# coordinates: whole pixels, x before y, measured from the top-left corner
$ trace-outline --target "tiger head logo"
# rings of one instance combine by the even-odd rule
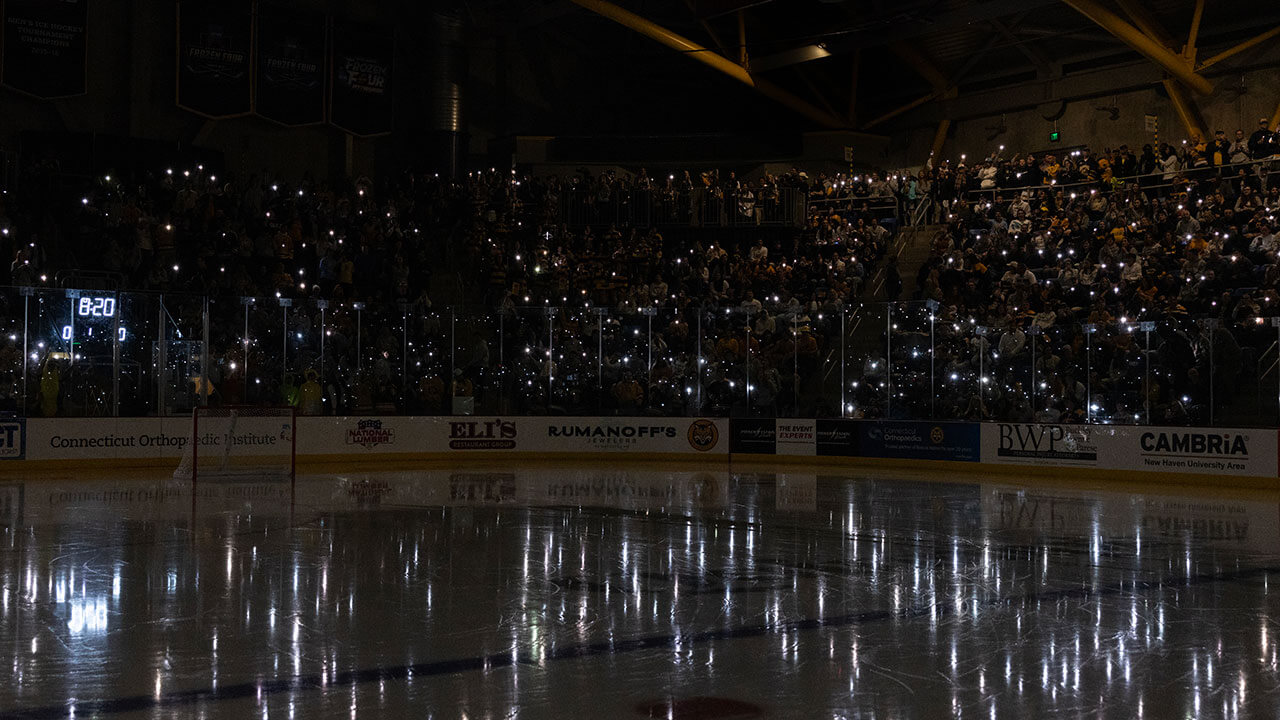
[[[945,439],[943,427],[936,426],[931,429],[930,436],[931,442],[936,445],[941,444]]]
[[[718,444],[719,433],[715,424],[711,420],[699,419],[691,423],[687,435],[688,441],[691,447],[700,452],[705,452],[713,449]]]

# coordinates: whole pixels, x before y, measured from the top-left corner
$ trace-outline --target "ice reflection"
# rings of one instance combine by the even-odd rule
[[[178,483],[86,482],[29,492],[14,550],[0,555],[0,645],[21,681],[0,688],[0,707],[45,707],[75,695],[81,716],[96,712],[82,698],[148,697],[191,687],[237,694],[268,714],[388,714],[426,696],[484,716],[543,717],[546,700],[577,716],[629,716],[639,698],[601,693],[600,686],[641,687],[636,678],[661,678],[673,688],[704,686],[817,715],[903,716],[923,707],[970,716],[1024,717],[1076,708],[1081,715],[1274,715],[1279,710],[1268,574],[1280,545],[1280,504],[1276,498],[1082,492],[1001,484],[932,484],[911,478],[855,478],[799,473],[563,469],[401,473],[301,479],[295,490],[279,482],[193,487]],[[33,609],[44,604],[63,620],[52,634]]]

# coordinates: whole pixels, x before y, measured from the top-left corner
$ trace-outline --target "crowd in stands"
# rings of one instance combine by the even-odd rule
[[[533,177],[495,168],[452,180],[420,175],[340,183],[221,177],[201,167],[163,169],[141,178],[98,177],[84,193],[6,193],[0,200],[0,246],[11,260],[3,285],[52,286],[66,270],[107,271],[126,288],[185,296],[295,298],[285,315],[287,361],[274,343],[244,342],[242,306],[215,316],[210,333],[211,371],[202,386],[220,402],[294,402],[313,412],[451,412],[453,397],[474,398],[474,407],[507,412],[759,414],[1187,422],[1202,421],[1209,394],[1228,404],[1242,372],[1254,372],[1274,332],[1257,319],[1280,314],[1280,269],[1275,219],[1280,190],[1267,159],[1277,153],[1275,134],[1260,130],[1177,145],[991,156],[972,165],[944,161],[917,171],[824,174],[801,172],[740,178],[731,172],[609,173]],[[788,191],[807,195],[810,214],[792,232],[708,234],[659,226],[570,225],[562,215],[566,194],[600,203],[658,197],[676,225],[696,225],[700,198],[715,198],[728,211],[751,219]],[[908,295],[891,249],[896,223],[883,219],[885,199],[905,218],[920,205],[939,227]],[[279,305],[250,305],[252,335],[281,325]],[[189,303],[178,323],[198,328],[198,303]],[[829,369],[845,357],[844,393]],[[431,299],[437,288],[452,288],[448,307]],[[6,315],[13,321],[16,294],[8,293]],[[89,412],[55,403],[52,412]],[[22,395],[9,384],[7,406]],[[872,301],[897,301],[890,313]]]

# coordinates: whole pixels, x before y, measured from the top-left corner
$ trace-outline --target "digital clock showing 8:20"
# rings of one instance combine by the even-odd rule
[[[108,297],[80,297],[78,303],[77,312],[80,317],[107,318],[111,318],[115,316],[116,308],[116,299]]]

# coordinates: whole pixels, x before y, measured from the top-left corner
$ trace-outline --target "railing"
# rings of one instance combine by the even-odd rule
[[[24,416],[137,416],[185,414],[198,404],[296,404],[304,414],[583,414],[901,418],[1224,426],[1275,426],[1280,419],[1280,381],[1267,367],[1280,334],[1280,318],[1248,318],[1234,322],[1170,315],[1095,326],[1066,321],[988,329],[965,317],[941,317],[931,301],[793,308],[769,303],[765,315],[741,308],[700,309],[661,307],[632,311],[591,307],[511,307],[483,310],[264,298],[229,298],[40,288],[0,288],[0,409]]]
[[[1174,181],[1164,181],[1166,176],[1179,177],[1192,180],[1197,180],[1218,175],[1231,178],[1236,178],[1239,170],[1254,172],[1263,169],[1272,172],[1280,168],[1280,156],[1267,159],[1215,166],[1185,168],[1169,172],[1161,170],[1154,173],[1119,177],[1126,183],[1137,183],[1143,190],[1154,191],[1176,187],[1183,183]],[[992,198],[1003,193],[1019,193],[1025,190],[1034,192],[1039,190],[1086,191],[1103,187],[1101,180],[1070,183],[1059,183],[1055,181],[1045,184],[1033,185],[1013,185],[989,188],[975,188],[967,190],[967,199],[971,201],[981,198]]]
[[[633,189],[602,191],[598,189],[568,189],[560,195],[559,217],[571,227],[615,225],[619,227],[801,227],[805,219],[805,191],[795,188],[756,189],[738,192],[720,192],[705,187],[668,192],[662,189],[647,190]]]
[[[816,213],[834,213],[844,215],[855,213],[865,213],[877,220],[893,219],[896,223],[900,216],[901,208],[899,201],[894,196],[862,196],[851,194],[845,194],[832,197],[809,198],[808,203],[808,212],[811,217]]]

